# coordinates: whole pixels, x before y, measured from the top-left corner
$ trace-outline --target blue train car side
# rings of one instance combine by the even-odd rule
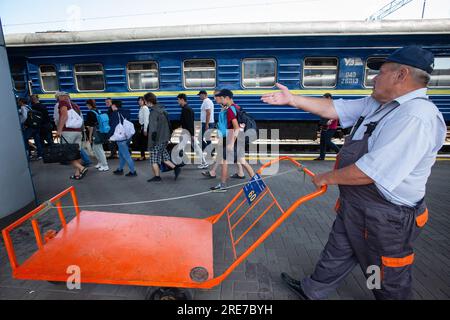
[[[95,41],[58,41],[62,38],[70,38],[71,33],[47,34],[46,41],[25,41],[19,37],[6,38],[9,57],[17,95],[39,94],[43,103],[53,109],[55,90],[69,91],[74,101],[84,108],[85,99],[96,99],[100,108],[104,108],[104,99],[110,97],[122,100],[125,107],[130,109],[133,120],[137,119],[138,107],[136,98],[149,91],[154,92],[168,109],[172,120],[179,119],[180,111],[176,97],[179,92],[187,93],[190,104],[199,118],[200,101],[196,95],[201,88],[212,94],[215,89],[228,88],[235,92],[237,103],[241,105],[261,123],[307,123],[318,120],[315,116],[286,106],[276,107],[263,104],[260,100],[261,93],[276,90],[275,82],[279,82],[300,94],[320,96],[327,92],[333,94],[334,98],[358,98],[371,94],[371,80],[376,72],[367,68],[367,60],[386,56],[398,47],[417,44],[431,50],[436,56],[438,69],[433,75],[429,95],[443,114],[446,121],[450,123],[450,21],[444,21],[440,29],[431,32],[425,24],[417,26],[417,32],[404,32],[384,30],[379,32],[327,32],[315,34],[280,34],[264,36],[249,32],[242,36],[224,35],[164,39],[134,38],[127,39],[127,33],[134,34],[127,28],[116,40],[109,41],[99,35]],[[88,85],[91,80],[93,85],[91,91]],[[138,68],[144,68],[140,74]]]

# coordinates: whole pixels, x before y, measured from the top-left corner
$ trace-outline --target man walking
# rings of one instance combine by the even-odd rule
[[[157,97],[151,92],[144,95],[144,99],[147,105],[151,108],[148,131],[148,143],[150,154],[150,160],[154,177],[146,181],[149,182],[158,182],[162,180],[160,176],[160,165],[163,161],[169,168],[174,169],[175,180],[178,178],[181,168],[173,163],[170,159],[170,155],[167,151],[167,145],[170,140],[171,136],[169,120],[169,115],[163,106],[158,103]]]
[[[197,139],[195,139],[195,135],[194,118],[195,114],[191,107],[188,105],[187,98],[186,94],[181,93],[177,96],[178,102],[182,109],[180,120],[181,127],[185,130],[189,132],[190,136],[191,144],[201,162],[199,169],[203,169],[208,167],[205,157]]]

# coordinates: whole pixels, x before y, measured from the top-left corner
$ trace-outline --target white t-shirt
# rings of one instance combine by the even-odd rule
[[[208,98],[205,98],[201,106],[201,121],[202,123],[206,123],[206,110],[211,110],[210,118],[209,123],[214,123],[214,105],[212,101]]]

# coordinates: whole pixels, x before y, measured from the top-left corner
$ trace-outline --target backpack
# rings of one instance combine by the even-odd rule
[[[101,133],[109,133],[110,129],[109,120],[109,116],[105,113],[101,113],[100,111],[90,110],[96,115],[98,124],[98,131]]]
[[[43,118],[42,113],[36,110],[30,109],[32,108],[27,107],[28,111],[26,121],[25,119],[24,125],[27,127],[34,128],[40,128],[43,122]]]
[[[240,106],[238,110],[235,105],[232,105],[231,107],[237,118],[239,125],[243,130],[245,132],[250,129],[256,130],[255,131],[258,135],[258,131],[256,121],[246,112],[245,112]],[[254,139],[252,141],[248,141],[250,140],[248,136],[245,139],[247,143],[253,141]]]

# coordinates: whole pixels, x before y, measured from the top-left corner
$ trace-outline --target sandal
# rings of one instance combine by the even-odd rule
[[[240,176],[236,173],[232,175],[231,174],[230,178],[241,179],[245,179],[245,174],[244,176]]]
[[[69,179],[77,180],[81,180],[83,177],[80,175],[73,175],[69,177],[71,178]]]
[[[84,177],[86,174],[88,170],[87,166],[86,168],[85,166],[84,168],[80,173],[80,179]]]
[[[211,175],[209,171],[205,171],[201,172],[202,175],[208,178],[216,178],[216,175],[212,176],[214,175]]]

